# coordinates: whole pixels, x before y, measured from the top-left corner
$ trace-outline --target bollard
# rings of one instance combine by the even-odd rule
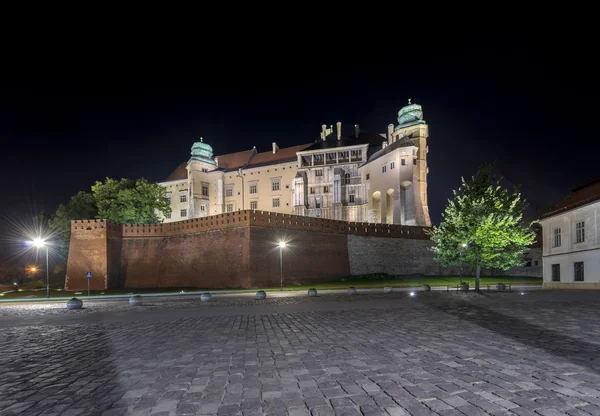
[[[203,302],[207,302],[211,301],[212,297],[212,295],[208,292],[203,292],[205,293],[201,294],[201,301]]]
[[[308,290],[308,296],[311,297],[316,297],[317,295],[317,290],[313,288],[312,288]]]
[[[422,291],[426,292],[431,291],[431,289],[430,285],[423,285],[422,287]]]
[[[348,290],[348,294],[351,295],[356,295],[357,291],[354,287],[349,287]]]
[[[391,286],[386,286],[383,288],[383,292],[386,293],[392,293],[393,289]]]
[[[506,290],[506,285],[502,283],[498,283],[497,285],[497,289],[498,291],[502,291]]]
[[[256,299],[258,300],[262,300],[266,298],[266,292],[265,292],[262,290],[256,292]]]
[[[81,309],[83,305],[83,302],[80,300],[76,298],[71,298],[67,303],[67,308],[70,310],[77,309]]]
[[[140,295],[133,295],[129,300],[130,305],[133,306],[141,306],[142,304],[142,296]]]

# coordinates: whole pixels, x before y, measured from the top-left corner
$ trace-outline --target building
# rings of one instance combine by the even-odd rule
[[[345,136],[340,121],[333,127],[322,126],[319,140],[283,149],[274,142],[269,152],[258,152],[256,148],[214,157],[212,147],[201,139],[192,145],[190,161],[183,163],[162,183],[171,202],[172,213],[162,218],[165,223],[249,209],[345,221],[410,225],[430,226],[427,198],[427,148],[428,128],[420,105],[412,104],[410,103],[398,112],[398,125],[389,124],[386,133],[361,132],[358,125],[354,125],[350,135]]]
[[[543,236],[543,282],[544,288],[565,288],[584,289],[591,288],[600,289],[600,230],[597,218],[600,214],[600,175],[587,181],[571,189],[571,194],[558,204],[556,208],[544,215],[541,221]]]

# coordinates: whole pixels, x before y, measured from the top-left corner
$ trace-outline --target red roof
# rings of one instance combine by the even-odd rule
[[[183,161],[175,170],[165,181],[166,182],[187,179],[187,163]]]
[[[571,189],[571,194],[564,199],[552,210],[541,217],[546,218],[552,216],[568,211],[587,204],[600,200],[600,175],[587,180]]]
[[[242,167],[248,163],[253,154],[254,149],[247,150],[214,157],[217,160],[219,168],[227,170],[233,170],[238,169]]]
[[[250,163],[245,167],[249,168],[262,166],[293,161],[297,159],[296,153],[301,151],[313,145],[315,143],[311,143],[307,144],[299,145],[291,147],[278,149],[275,154],[271,151],[258,153],[252,158]]]

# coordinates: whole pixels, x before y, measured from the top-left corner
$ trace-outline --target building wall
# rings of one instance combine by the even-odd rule
[[[180,180],[160,183],[165,189],[166,195],[170,194],[171,217],[167,218],[162,214],[158,216],[164,223],[180,221],[187,219],[188,202],[189,200],[188,183],[187,178],[183,180]],[[180,193],[186,193],[186,202],[180,202]],[[181,213],[182,208],[186,210],[186,216],[182,218]]]
[[[551,288],[600,288],[600,237],[598,219],[600,212],[600,201],[545,219],[541,221],[543,237],[543,273],[544,287]],[[584,282],[574,282],[574,262],[584,262]],[[580,222],[584,222],[584,242],[576,242],[576,224]],[[560,282],[552,281],[552,264],[560,264]],[[554,229],[561,229],[560,245],[555,244]]]

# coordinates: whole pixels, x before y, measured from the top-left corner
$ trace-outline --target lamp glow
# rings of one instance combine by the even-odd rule
[[[462,243],[461,247],[462,246],[464,248],[468,247],[467,246],[467,244],[466,243]]]
[[[40,238],[39,238],[32,240],[32,245],[33,245],[38,248],[41,248],[45,246],[45,241]]]
[[[280,243],[278,244],[280,248],[285,248],[286,246],[286,242],[284,241],[280,241],[282,242],[278,242]]]
[[[416,296],[415,295],[415,292],[411,292],[408,294],[412,297]]]

